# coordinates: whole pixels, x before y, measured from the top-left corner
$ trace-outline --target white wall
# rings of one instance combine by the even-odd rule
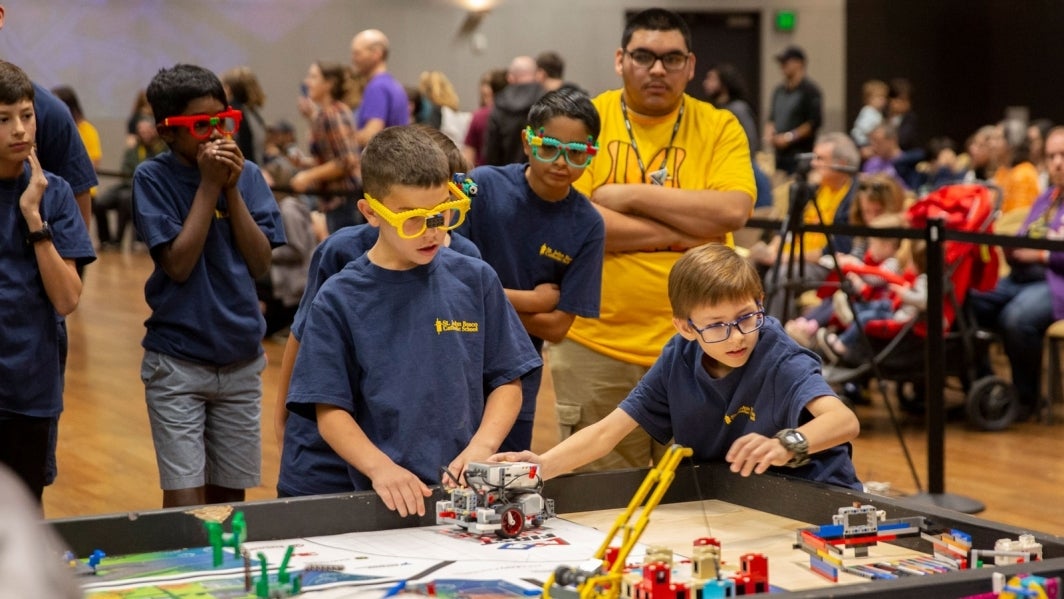
[[[476,33],[485,44],[476,48],[472,36],[458,35],[467,13],[452,0],[67,0],[6,1],[6,24],[0,34],[0,57],[20,65],[43,86],[70,84],[78,91],[87,116],[100,130],[105,152],[104,168],[118,168],[125,124],[135,92],[146,85],[157,70],[181,62],[197,63],[218,72],[245,63],[257,73],[268,96],[265,112],[268,122],[283,117],[297,122],[294,101],[307,66],[316,59],[349,61],[349,39],[359,30],[375,26],[389,35],[392,43],[391,71],[404,83],[415,84],[421,70],[442,70],[454,82],[465,108],[474,108],[479,75],[490,68],[505,67],[513,56],[554,49],[567,60],[567,77],[594,93],[621,84],[613,69],[613,54],[620,41],[625,11],[655,5],[677,10],[754,11],[762,12],[762,97],[767,99],[780,76],[773,55],[789,43],[802,45],[810,57],[809,74],[824,89],[826,129],[844,130],[845,0],[705,0],[701,1],[661,0],[655,4],[610,0],[505,0],[481,21]],[[773,31],[774,11],[785,8],[798,11],[797,31],[787,35]]]

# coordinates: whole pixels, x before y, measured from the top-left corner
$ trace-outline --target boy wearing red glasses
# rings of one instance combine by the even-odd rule
[[[146,322],[145,353],[141,370],[160,474],[164,507],[243,501],[246,488],[259,485],[261,469],[261,373],[266,364],[261,342],[265,327],[253,281],[268,272],[272,248],[286,243],[276,202],[257,165],[246,161],[232,137],[240,125],[240,112],[227,107],[223,85],[213,73],[198,66],[180,64],[160,71],[145,90],[160,133],[170,150],[139,165],[134,173],[132,198],[135,228],[150,249],[156,267],[145,286],[145,297],[153,312]]]
[[[452,473],[445,481],[459,480],[466,464],[495,454],[514,422],[521,404],[520,379],[542,365],[497,277],[487,264],[444,247],[445,233],[462,222],[469,207],[468,197],[450,181],[451,173],[442,149],[414,126],[388,127],[373,137],[362,156],[362,174],[365,196],[358,208],[379,234],[376,244],[322,284],[309,309],[291,377],[286,406],[294,416],[315,419],[322,438],[350,465],[348,470],[354,490],[375,490],[387,507],[402,515],[425,514],[425,497],[432,495],[428,485],[441,481],[441,467]],[[312,488],[323,473],[306,471],[304,486]]]

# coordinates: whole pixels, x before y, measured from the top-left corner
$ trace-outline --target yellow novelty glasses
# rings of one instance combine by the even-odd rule
[[[448,182],[448,187],[454,198],[428,209],[412,209],[399,212],[393,212],[377,200],[368,194],[364,194],[365,198],[371,209],[384,220],[396,229],[400,237],[406,239],[411,239],[421,236],[428,228],[437,228],[447,232],[454,229],[464,222],[465,217],[471,206],[471,200],[459,187],[452,182]]]

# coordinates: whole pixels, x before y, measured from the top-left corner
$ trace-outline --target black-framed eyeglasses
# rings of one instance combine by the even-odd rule
[[[765,311],[760,307],[757,311],[746,314],[733,321],[708,325],[700,329],[688,318],[688,323],[699,335],[705,343],[716,343],[726,341],[731,335],[732,327],[737,328],[741,334],[749,334],[761,329],[765,321]]]
[[[657,61],[661,61],[664,68],[668,71],[678,71],[683,69],[687,64],[691,53],[675,51],[660,55],[645,49],[637,49],[631,51],[623,50],[637,66],[647,69],[651,69]]]

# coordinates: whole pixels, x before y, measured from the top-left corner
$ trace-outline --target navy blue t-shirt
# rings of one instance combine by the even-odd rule
[[[0,180],[0,382],[0,412],[41,418],[58,416],[62,409],[62,387],[56,311],[46,293],[36,258],[34,247],[25,243],[28,230],[19,206],[20,197],[29,184],[31,171],[27,161],[21,175],[15,179]],[[57,175],[46,172],[47,184],[38,212],[53,232],[53,244],[60,256],[82,265],[92,262],[95,256],[90,239],[69,185]]]
[[[440,470],[463,451],[481,423],[487,394],[500,386],[543,366],[494,272],[485,263],[443,247],[430,264],[400,271],[379,268],[364,254],[328,280],[321,287],[310,309],[293,372],[286,405],[291,412],[313,419],[317,403],[336,406],[348,411],[370,440],[391,459],[430,485],[440,482]],[[371,490],[370,480],[350,467],[351,480],[356,490]],[[304,480],[304,484],[313,489],[316,481]],[[302,469],[308,479],[314,470]]]
[[[354,491],[345,461],[332,450],[319,433],[316,420],[290,411],[286,421],[278,488],[289,496],[297,496]],[[321,285],[353,260],[361,256],[375,244],[379,235],[379,228],[366,224],[340,228],[324,240],[313,253],[306,286],[291,328],[291,334],[298,340],[302,338],[307,314]],[[469,240],[452,232],[449,247],[456,252],[479,259],[481,253]]]
[[[733,443],[752,431],[772,438],[781,429],[797,427],[813,417],[804,409],[810,401],[821,396],[837,396],[821,375],[821,360],[817,355],[794,342],[784,331],[776,318],[768,317],[748,363],[719,379],[712,378],[702,364],[704,352],[698,342],[687,340],[677,334],[665,346],[660,357],[632,392],[619,406],[634,419],[657,441],[667,444],[670,440],[693,449],[693,459],[702,461],[722,460]],[[810,464],[797,468],[778,468],[779,473],[861,490],[851,458],[851,445],[847,443],[811,455]]]
[[[156,259],[154,271],[145,285],[145,297],[153,312],[146,322],[147,332],[142,344],[147,349],[192,362],[222,366],[251,360],[261,354],[265,322],[260,310],[254,281],[233,237],[224,193],[219,193],[215,214],[200,257],[187,280],[180,284],[169,277]],[[133,211],[136,230],[152,250],[173,240],[182,229],[201,180],[199,168],[181,163],[172,152],[168,151],[139,164],[133,179]],[[285,238],[278,205],[256,164],[246,160],[237,186],[251,215],[273,247],[284,245]]]
[[[506,289],[531,290],[541,283],[556,283],[560,288],[559,310],[582,317],[597,318],[599,314],[605,234],[602,218],[583,194],[571,188],[568,196],[558,201],[547,201],[537,196],[524,177],[527,164],[512,164],[504,166],[485,166],[474,169],[470,174],[479,189],[464,223],[456,230],[467,237],[480,249],[483,259],[492,266]],[[524,399],[520,419],[530,421],[534,418],[536,397],[540,384],[540,376],[522,379]],[[543,340],[532,337],[536,349],[541,351]]]

